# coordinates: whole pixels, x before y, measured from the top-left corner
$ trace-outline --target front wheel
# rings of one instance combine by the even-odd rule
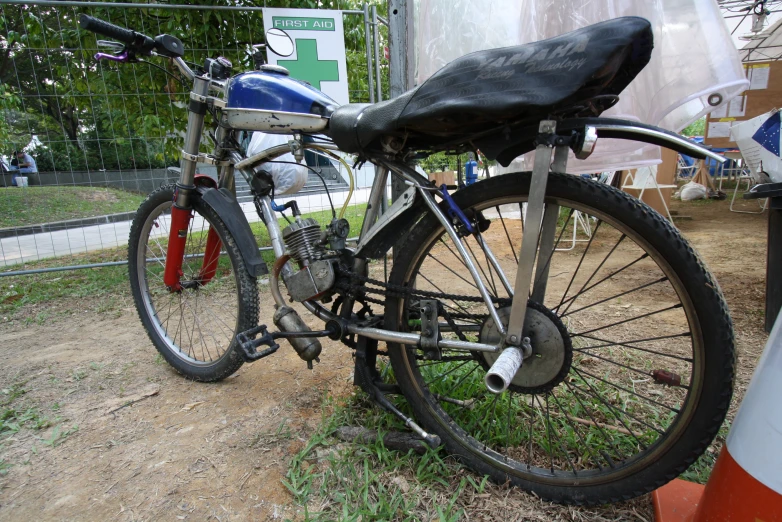
[[[651,491],[679,475],[703,453],[719,429],[730,403],[734,370],[734,346],[732,326],[723,297],[715,281],[680,233],[649,207],[609,186],[567,175],[550,174],[544,211],[556,222],[555,249],[544,270],[537,271],[523,335],[530,338],[533,350],[503,394],[489,393],[483,379],[497,355],[475,351],[444,350],[439,354],[412,347],[388,345],[395,376],[418,420],[428,430],[440,436],[448,450],[473,469],[501,483],[508,481],[552,501],[591,505],[622,500]],[[385,328],[413,332],[421,328],[419,299],[438,299],[440,331],[444,337],[493,344],[498,341],[497,329],[464,263],[440,223],[430,214],[418,222],[402,244],[395,247],[397,256],[389,283],[410,288],[406,295],[387,298]],[[458,192],[453,197],[467,215],[482,216],[490,223],[487,230],[462,239],[492,296],[500,319],[507,324],[530,183],[530,173],[501,175]]]
[[[185,377],[199,381],[217,381],[235,372],[244,363],[235,336],[257,325],[259,300],[255,278],[249,275],[234,239],[217,213],[196,195],[193,202],[193,217],[190,221],[181,272],[182,290],[170,291],[163,281],[174,191],[174,186],[165,186],[150,194],[140,207],[132,224],[129,242],[129,274],[132,292],[139,316],[152,342],[166,361]],[[211,240],[212,247],[207,248],[207,239],[216,232],[220,245]],[[222,252],[216,256],[208,254],[218,246]]]

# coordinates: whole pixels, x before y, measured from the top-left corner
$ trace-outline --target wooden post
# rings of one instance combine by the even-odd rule
[[[766,290],[765,315],[765,331],[770,333],[782,306],[782,197],[772,197],[769,203],[767,251]]]

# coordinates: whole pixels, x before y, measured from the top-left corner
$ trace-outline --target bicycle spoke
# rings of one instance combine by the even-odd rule
[[[479,290],[475,283],[468,280],[460,274],[456,272],[451,268],[444,264],[431,254],[426,255],[442,266],[447,270],[477,290]]]
[[[567,388],[571,391],[571,395],[576,399],[581,407],[587,415],[592,424],[598,429],[603,436],[603,440],[608,441],[620,461],[625,458],[615,445],[612,438],[609,437],[601,423],[597,422],[590,411],[578,395],[575,393],[573,385],[569,383],[567,379],[564,382]],[[612,459],[603,453],[602,455],[609,467],[614,468],[615,465]]]
[[[426,281],[440,292],[445,293],[441,288],[436,285],[428,278],[424,275],[422,274],[418,274]],[[464,313],[469,315],[469,313],[465,308],[460,305],[456,301],[452,301],[459,309],[461,311]],[[449,308],[454,309],[448,305],[444,303],[443,304],[444,306],[448,306]]]
[[[487,277],[482,265],[477,258],[474,253],[468,241],[464,241],[463,243],[468,249],[473,259],[480,270],[482,274],[484,279],[489,286],[492,291],[492,297],[498,297],[498,293],[495,286],[493,276],[491,278]],[[491,276],[491,268],[490,263],[488,269]]]
[[[584,336],[587,334],[606,329],[623,324],[655,315],[661,313],[675,309],[681,308],[682,304],[680,303],[663,309],[658,310],[632,318],[620,321],[614,323],[589,330],[588,331],[571,334],[571,337],[575,337]]]
[[[440,238],[439,242],[446,247],[447,250],[467,269],[467,265],[460,255],[456,252],[441,238]]]
[[[499,218],[504,230],[506,238],[507,238],[510,250],[514,258],[515,265],[518,265],[518,257],[516,253],[516,249],[514,247],[512,242],[503,217],[498,204],[495,208],[498,214]]]
[[[657,401],[612,382],[608,381],[585,370],[583,368],[580,370],[573,368],[579,375],[584,374],[624,392],[640,398],[655,405],[665,408],[674,413],[679,413],[679,409],[668,406]]]
[[[550,433],[553,433],[553,437],[557,440],[557,444],[562,452],[566,460],[574,475],[577,475],[577,472],[569,455],[568,454],[567,450],[563,448],[562,444],[562,440],[560,436],[556,430],[551,429],[551,419],[549,403],[549,397],[552,393],[545,393],[546,411],[546,417],[549,428]],[[554,472],[553,465],[551,469],[552,475]],[[551,439],[549,443],[551,444]]]
[[[590,392],[586,392],[580,387],[574,384],[573,385],[574,388],[597,399],[610,410],[615,419],[622,424],[622,425],[639,444],[643,445],[643,442],[638,438],[627,424],[617,413],[620,413],[629,417],[643,424],[647,424],[644,422],[639,420],[625,411],[615,406],[606,400],[589,382],[589,381],[583,378],[578,370],[574,369],[576,373],[580,376],[583,381],[590,390]],[[649,427],[656,430],[661,434],[664,434],[653,427],[646,425]]]
[[[567,311],[563,312],[559,317],[564,317],[584,310],[609,301],[622,297],[631,293],[669,280],[666,276],[659,279],[639,286],[604,299],[595,302],[572,311],[568,313]]]
[[[570,303],[574,301],[581,295],[598,286],[604,282],[610,279],[644,259],[650,256],[645,253],[637,259],[626,265],[620,269],[610,274],[596,283],[587,288],[572,296],[553,309],[558,311],[558,308],[562,306],[562,304]]]
[[[624,368],[637,373],[646,377],[652,377],[651,372],[641,370],[619,362],[599,355],[588,351],[585,349],[577,350],[590,356],[604,361]],[[688,386],[680,385],[679,387],[686,389],[690,389]]]
[[[614,252],[624,240],[627,236],[624,234],[622,234],[619,239],[602,260],[576,294],[572,300],[568,300],[571,304],[576,298],[584,292],[584,289],[599,271],[605,263]],[[563,311],[567,312],[569,306]]]
[[[572,285],[589,250],[596,236],[602,221],[598,221],[594,231],[589,239],[585,249],[584,250],[574,272],[570,281],[565,291],[559,304],[555,308],[557,309],[561,307]]]
[[[563,408],[555,394],[551,393],[550,395],[563,415],[572,431],[575,433],[579,440],[580,445],[591,455],[593,461],[598,467],[602,471],[603,468],[593,451],[591,445],[586,442],[572,420],[566,408]],[[575,471],[574,469],[574,474],[578,474]]]
[[[632,340],[621,342],[613,342],[600,338],[588,335],[581,334],[580,336],[586,338],[606,343],[598,345],[583,347],[578,349],[574,348],[573,352],[578,352],[590,349],[594,349],[615,346],[620,346],[648,353],[692,363],[693,359],[678,356],[631,345],[630,343],[634,343],[647,342],[682,337],[692,337],[689,331],[683,333]]]

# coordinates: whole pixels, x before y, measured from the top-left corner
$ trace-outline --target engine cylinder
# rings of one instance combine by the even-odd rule
[[[302,267],[308,265],[313,261],[319,259],[324,250],[320,244],[321,236],[321,231],[319,223],[315,219],[309,218],[305,218],[298,222],[293,223],[286,227],[282,233],[283,239],[291,257]]]

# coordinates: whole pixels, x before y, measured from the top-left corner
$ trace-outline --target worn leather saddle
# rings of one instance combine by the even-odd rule
[[[492,159],[505,163],[532,146],[532,138],[525,140],[523,134],[537,134],[537,122],[543,119],[598,115],[617,102],[618,96],[650,60],[653,47],[653,37],[650,22],[640,17],[623,17],[592,25],[554,38],[522,45],[475,52],[452,61],[420,85],[396,98],[375,104],[348,104],[339,107],[332,113],[327,133],[342,150],[353,153],[401,147],[416,149],[440,148],[467,143],[467,149],[479,148]]]

